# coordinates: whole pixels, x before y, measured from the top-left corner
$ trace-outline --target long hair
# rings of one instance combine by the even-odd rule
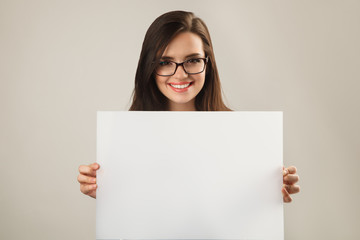
[[[135,87],[132,95],[133,99],[132,104],[129,110],[154,111],[163,111],[167,110],[167,98],[161,93],[156,84],[155,75],[155,68],[162,55],[170,41],[180,33],[186,32],[190,32],[198,35],[202,40],[205,54],[209,59],[206,67],[205,82],[203,87],[196,97],[195,102],[196,111],[229,111],[223,101],[220,81],[214,55],[213,48],[209,32],[207,27],[203,21],[191,12],[179,11],[172,11],[159,16],[150,26],[146,33],[143,43],[135,78]]]

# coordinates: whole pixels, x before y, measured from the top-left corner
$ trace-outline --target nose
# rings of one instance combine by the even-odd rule
[[[173,76],[174,78],[181,79],[185,78],[189,75],[185,72],[183,65],[179,65],[176,70],[175,74]]]

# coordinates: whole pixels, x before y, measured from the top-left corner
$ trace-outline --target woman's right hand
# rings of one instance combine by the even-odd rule
[[[79,168],[78,182],[80,183],[80,189],[83,194],[96,198],[96,191],[97,187],[96,180],[96,172],[100,167],[101,166],[97,163],[93,163],[89,165],[80,165]]]

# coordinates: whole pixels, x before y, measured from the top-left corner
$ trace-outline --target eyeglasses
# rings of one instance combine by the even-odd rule
[[[178,67],[179,66],[181,65],[186,73],[190,75],[194,74],[198,74],[204,71],[206,65],[208,61],[208,57],[204,58],[196,58],[187,60],[181,63],[177,63],[173,61],[165,60],[161,60],[156,67],[155,71],[157,75],[162,76],[171,76],[175,74]]]

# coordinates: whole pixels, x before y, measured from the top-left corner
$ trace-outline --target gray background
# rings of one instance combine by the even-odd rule
[[[79,165],[94,162],[96,157],[96,110],[125,110],[129,107],[135,72],[145,32],[154,19],[165,12],[178,9],[193,11],[207,23],[212,37],[223,88],[229,106],[236,110],[278,110],[284,112],[284,164],[298,166],[300,178],[301,193],[294,197],[293,203],[285,205],[285,239],[360,239],[360,192],[358,176],[360,164],[359,136],[360,104],[360,71],[360,1],[266,1],[38,1],[0,0],[0,149],[1,170],[0,179],[0,239],[95,239],[95,200],[81,194],[76,179]]]

